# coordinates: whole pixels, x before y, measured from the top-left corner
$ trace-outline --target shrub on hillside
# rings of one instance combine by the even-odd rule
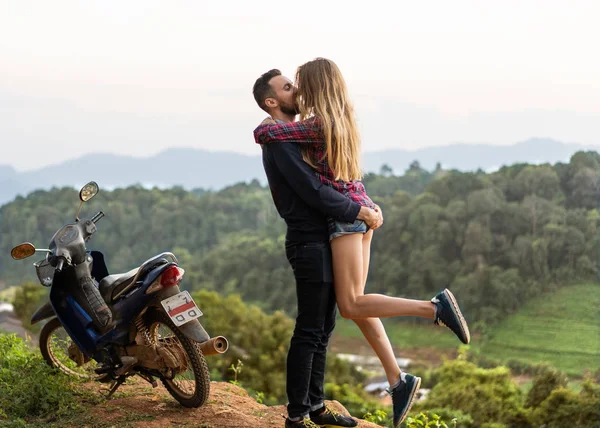
[[[567,376],[557,369],[548,367],[545,371],[535,376],[532,387],[529,391],[527,397],[525,404],[526,407],[538,407],[555,389],[562,388],[566,388],[568,381]]]
[[[579,394],[574,393],[572,390],[561,387],[552,391],[548,397],[532,413],[532,420],[536,426],[546,426],[556,428],[579,428],[596,427],[600,426],[600,387],[591,385],[591,382],[587,382]]]
[[[376,400],[370,397],[364,390],[361,385],[357,385],[325,383],[325,397],[329,400],[336,400],[343,404],[345,408],[349,411],[351,415],[362,418],[367,414],[380,414],[382,411],[389,415],[392,415],[391,408],[385,408]]]
[[[441,408],[454,409],[470,415],[475,426],[480,426],[484,423],[496,422],[501,423],[507,422],[514,418],[527,419],[523,414],[521,393],[517,385],[512,382],[509,369],[502,367],[498,367],[491,369],[484,369],[461,359],[445,362],[438,370],[439,381],[432,389],[427,399],[419,408]]]
[[[339,385],[345,383],[362,387],[367,379],[367,377],[364,372],[358,370],[355,365],[347,361],[337,357],[334,353],[328,352],[326,364],[325,381],[326,383],[331,382]]]
[[[40,355],[31,351],[22,340],[14,335],[0,335],[0,420],[3,418],[16,419],[28,417],[58,417],[73,412],[79,405],[71,380],[65,375],[52,369],[45,363]]]
[[[40,331],[42,325],[38,324],[32,326],[30,322],[31,317],[40,306],[48,300],[48,289],[42,286],[38,283],[29,282],[25,282],[18,287],[15,292],[13,301],[14,311],[26,329],[36,332]]]
[[[410,417],[405,421],[403,426],[406,428],[421,427],[429,426],[434,427],[442,427],[446,426],[449,428],[457,427],[458,428],[475,428],[472,417],[469,415],[457,410],[442,408],[434,408],[432,409],[428,409]],[[440,425],[436,425],[437,422]]]

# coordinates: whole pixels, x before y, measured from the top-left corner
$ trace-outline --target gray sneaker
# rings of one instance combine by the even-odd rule
[[[419,389],[421,381],[421,378],[409,374],[405,374],[405,381],[401,380],[397,386],[393,388],[388,388],[387,391],[392,397],[393,409],[393,424],[394,428],[398,427],[403,422],[411,408],[416,394]]]
[[[470,332],[466,321],[463,316],[454,296],[447,288],[430,300],[436,305],[436,315],[434,321],[435,324],[445,326],[455,333],[464,344],[468,344],[470,341]]]

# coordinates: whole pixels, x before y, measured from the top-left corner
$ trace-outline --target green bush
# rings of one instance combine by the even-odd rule
[[[568,382],[567,376],[559,370],[552,368],[548,368],[548,369],[534,377],[532,388],[529,390],[525,404],[526,407],[537,407],[551,394],[553,390],[566,387]]]
[[[480,368],[465,359],[466,355],[462,352],[456,360],[446,362],[430,375],[437,381],[425,402],[415,404],[415,412],[422,412],[431,419],[432,415],[437,415],[447,423],[456,417],[457,427],[508,428],[530,428],[537,427],[560,428],[575,428],[600,427],[600,387],[591,375],[582,384],[580,394],[566,388],[567,380],[565,374],[553,367],[543,364],[532,365],[528,369],[536,373],[532,387],[527,396],[523,397],[519,388],[511,379],[509,369],[501,366],[490,369]]]
[[[0,335],[0,419],[5,418],[16,420],[28,417],[59,417],[71,413],[80,407],[71,379],[65,375],[50,368],[43,360],[40,355],[32,352],[20,338],[14,335]]]
[[[369,412],[363,415],[363,419],[366,421],[379,425],[381,425],[385,424],[388,418],[387,413],[383,410],[375,410],[373,413]]]
[[[337,357],[335,354],[328,352],[326,363],[325,382],[329,382],[337,384],[343,384],[345,383],[353,385],[364,384],[367,377],[364,373],[358,370],[355,365],[347,361]]]
[[[325,385],[325,397],[329,400],[336,400],[343,404],[344,406],[351,414],[361,418],[368,414],[381,416],[383,412],[387,414],[392,414],[391,409],[386,409],[377,401],[369,397],[360,384],[356,385],[327,383]]]
[[[460,411],[446,408],[433,408],[419,412],[418,415],[413,418],[413,420],[420,420],[419,417],[423,418],[422,414],[430,421],[436,420],[436,416],[439,417],[439,420],[444,421],[449,427],[468,428],[474,428],[476,427],[471,416]],[[410,426],[405,422],[406,427]],[[457,422],[455,425],[453,421]]]
[[[520,390],[516,384],[512,382],[509,369],[502,367],[498,367],[491,369],[484,369],[464,360],[460,359],[446,362],[438,369],[439,381],[432,389],[426,401],[418,408],[436,408],[440,407],[458,410],[471,416],[476,427],[484,423],[495,422],[504,423],[515,417],[522,419],[522,399]]]
[[[421,388],[425,388],[430,389],[434,387],[439,381],[439,372],[433,368],[415,367],[411,365],[408,370],[412,374],[421,378]]]
[[[31,317],[38,308],[48,300],[48,288],[43,287],[39,283],[25,282],[18,287],[15,292],[13,301],[14,311],[15,313],[21,321],[24,327],[31,331],[39,332],[41,328],[41,324],[36,324],[32,326],[30,322]]]
[[[421,413],[414,417],[408,417],[403,424],[405,428],[451,428],[458,427],[457,421],[453,419],[448,422],[444,421],[438,414],[432,413]]]
[[[600,426],[600,388],[588,381],[583,386],[582,390],[578,395],[569,389],[561,387],[552,391],[550,395],[532,412],[532,421],[535,426],[546,426],[556,428],[579,428],[596,427]]]

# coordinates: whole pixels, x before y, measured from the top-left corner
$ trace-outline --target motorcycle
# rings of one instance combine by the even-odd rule
[[[74,222],[63,226],[53,236],[48,249],[37,249],[28,241],[13,248],[10,255],[18,261],[39,252],[46,252],[46,258],[34,264],[40,283],[50,288],[49,301],[36,311],[31,320],[32,324],[48,319],[40,334],[39,344],[42,355],[47,363],[69,375],[112,384],[107,397],[111,396],[128,377],[137,375],[157,387],[156,378],[160,379],[170,394],[184,407],[201,407],[209,396],[210,380],[205,356],[225,353],[228,348],[227,338],[220,336],[211,338],[197,319],[203,314],[188,292],[180,290],[179,285],[184,273],[173,253],[165,252],[152,257],[138,267],[126,273],[109,275],[103,254],[97,251],[87,251],[86,244],[96,231],[96,225],[104,216],[102,210],[89,219],[78,219],[83,204],[93,198],[100,190],[94,181],[83,186],[79,194],[80,203]]]

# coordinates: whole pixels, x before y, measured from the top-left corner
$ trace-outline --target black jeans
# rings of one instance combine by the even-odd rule
[[[294,272],[296,283],[298,313],[287,359],[287,374],[286,387],[288,399],[288,414],[289,418],[304,417],[312,408],[324,402],[324,382],[327,344],[335,326],[336,310],[336,299],[333,284],[332,257],[329,242],[317,242],[303,243],[286,241],[286,254]]]

